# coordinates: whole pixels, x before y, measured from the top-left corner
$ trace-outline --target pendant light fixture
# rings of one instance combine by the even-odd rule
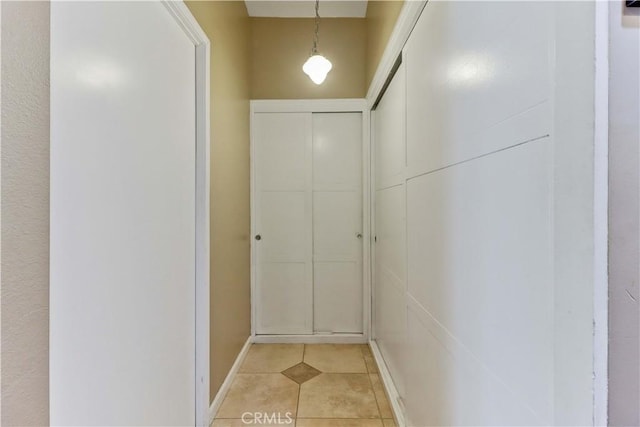
[[[316,0],[315,5],[315,28],[313,45],[310,57],[307,60],[302,67],[305,74],[307,74],[314,83],[318,85],[323,83],[328,73],[332,68],[332,63],[326,58],[318,53],[319,29],[320,20],[319,9],[319,0]]]

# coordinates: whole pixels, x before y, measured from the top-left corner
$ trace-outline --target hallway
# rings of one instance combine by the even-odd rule
[[[368,345],[352,344],[253,344],[250,349],[221,406],[211,427],[232,427],[248,425],[294,425],[298,427],[388,427],[396,426],[389,403],[384,391],[373,356]]]
[[[183,0],[51,2],[0,1],[2,49],[1,147],[0,426],[171,426],[228,427],[273,425],[307,427],[550,426],[640,426],[640,239],[640,56],[640,2],[353,0]]]

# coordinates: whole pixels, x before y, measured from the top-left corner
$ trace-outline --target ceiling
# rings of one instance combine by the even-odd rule
[[[275,17],[288,18],[311,17],[315,16],[315,0],[245,0],[249,16],[256,17]],[[367,4],[367,0],[320,0],[320,16],[328,18],[349,17],[364,18],[366,14]]]

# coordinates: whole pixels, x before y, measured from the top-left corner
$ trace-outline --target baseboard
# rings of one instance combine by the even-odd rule
[[[247,354],[252,343],[252,336],[248,337],[248,338],[227,375],[210,406],[209,411],[209,426],[211,425],[225,397],[231,386],[232,381],[239,370]]]
[[[406,427],[406,422],[404,414],[404,410],[401,403],[400,396],[392,379],[389,371],[385,363],[379,348],[376,342],[373,340],[369,342],[373,355],[378,367],[380,377],[387,393],[392,409],[398,427]]]
[[[368,341],[367,337],[363,334],[318,334],[314,335],[257,335],[253,337],[253,343],[284,343],[288,344],[292,343],[301,344],[366,344]]]

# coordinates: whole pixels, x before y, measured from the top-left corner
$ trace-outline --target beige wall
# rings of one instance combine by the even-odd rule
[[[368,5],[366,18],[322,18],[320,28],[320,52],[332,61],[334,67],[323,84],[319,86],[314,84],[301,70],[302,65],[308,56],[312,45],[315,20],[302,18],[251,18],[251,99],[303,99],[326,98],[361,98],[365,96],[402,8],[404,4],[404,0],[371,0]]]
[[[1,5],[2,74],[1,189],[1,326],[1,425],[47,425],[49,421],[48,366],[49,346],[48,311],[49,299],[49,68],[50,10],[48,2],[13,2],[3,1]]]
[[[244,3],[240,1],[195,1],[186,3],[212,42],[211,69],[211,303],[210,309],[211,315],[210,343],[211,359],[210,400],[214,397],[250,333],[250,278],[249,131],[249,104],[250,90],[249,21]]]
[[[388,41],[404,3],[404,0],[370,0],[368,4],[366,16],[366,31],[367,35],[366,58],[366,83],[367,89],[373,78]]]
[[[252,59],[251,82],[251,98],[259,99],[363,98],[366,92],[365,75],[366,27],[364,18],[323,18],[320,25],[319,51],[333,62],[333,68],[322,85],[315,85],[302,71],[302,66],[308,57],[312,46],[314,30],[314,20],[305,18],[251,18],[251,51]]]

